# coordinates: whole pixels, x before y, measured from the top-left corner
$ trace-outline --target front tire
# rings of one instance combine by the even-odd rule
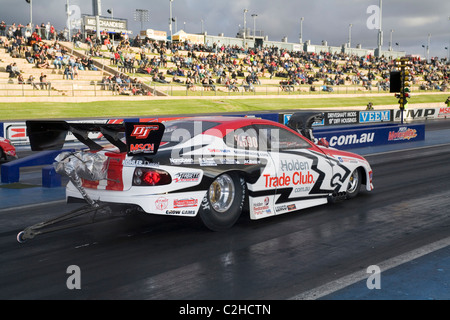
[[[227,173],[219,176],[212,182],[201,204],[199,211],[199,216],[203,224],[209,229],[213,231],[220,231],[228,229],[234,225],[241,215],[246,195],[246,189],[245,180],[236,173]]]
[[[346,192],[346,195],[347,199],[351,199],[357,196],[360,190],[362,181],[362,173],[360,169],[355,169],[352,173],[350,177]]]

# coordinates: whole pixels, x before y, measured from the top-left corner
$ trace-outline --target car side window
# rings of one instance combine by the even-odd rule
[[[290,131],[281,127],[264,125],[256,126],[258,132],[261,137],[260,138],[264,137],[270,147],[271,152],[272,151],[308,148],[311,147],[310,143],[301,137]]]
[[[248,126],[234,130],[226,135],[224,138],[225,143],[230,147],[239,149],[250,150],[259,150],[259,141],[257,132],[253,126]]]

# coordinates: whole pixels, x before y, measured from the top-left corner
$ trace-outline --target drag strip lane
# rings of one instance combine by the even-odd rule
[[[373,165],[375,190],[370,193],[364,192],[356,199],[256,221],[243,217],[233,229],[219,233],[207,231],[191,219],[160,216],[133,216],[44,235],[23,244],[16,243],[15,232],[46,217],[70,210],[65,204],[45,204],[32,210],[9,211],[0,213],[0,288],[0,298],[7,299],[287,299],[373,265],[450,236],[450,218],[448,210],[450,188],[449,147],[440,146],[421,151],[411,150],[367,156]],[[71,265],[78,265],[81,271],[81,290],[69,290],[66,285],[67,269]]]

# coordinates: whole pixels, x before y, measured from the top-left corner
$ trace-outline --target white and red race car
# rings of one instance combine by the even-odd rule
[[[113,125],[85,124],[74,124],[62,121],[29,121],[27,125],[31,143],[35,150],[61,147],[67,132],[71,132],[90,149],[80,151],[60,153],[55,164],[57,172],[66,174],[72,179],[67,186],[66,193],[68,199],[83,199],[92,204],[111,203],[132,205],[147,213],[191,217],[199,217],[206,227],[213,230],[222,230],[233,226],[244,209],[248,209],[251,219],[265,218],[327,203],[331,199],[356,197],[363,184],[368,192],[372,190],[372,170],[369,164],[362,156],[315,144],[309,139],[310,125],[320,115],[312,116],[307,120],[300,114],[294,114],[287,126],[264,119],[236,117],[194,117],[160,123],[127,122]],[[87,132],[100,131],[113,147],[105,147],[89,139]]]

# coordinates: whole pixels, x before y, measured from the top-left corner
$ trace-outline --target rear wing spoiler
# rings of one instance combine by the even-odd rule
[[[312,132],[312,124],[316,122],[321,122],[324,118],[324,113],[320,112],[312,112],[306,111],[308,112],[297,112],[292,114],[287,124],[288,127],[296,131],[297,131],[305,137],[312,141],[314,138]]]
[[[105,148],[89,137],[90,133],[100,133],[111,143],[118,148],[120,152],[126,152],[130,155],[136,155],[140,154],[153,155],[157,153],[165,128],[163,124],[158,122],[126,122],[119,124],[83,123],[77,123],[55,120],[31,120],[26,121],[27,131],[32,151],[53,150],[61,150],[66,141],[66,137],[69,132],[78,140],[88,147],[91,151],[98,151]]]

